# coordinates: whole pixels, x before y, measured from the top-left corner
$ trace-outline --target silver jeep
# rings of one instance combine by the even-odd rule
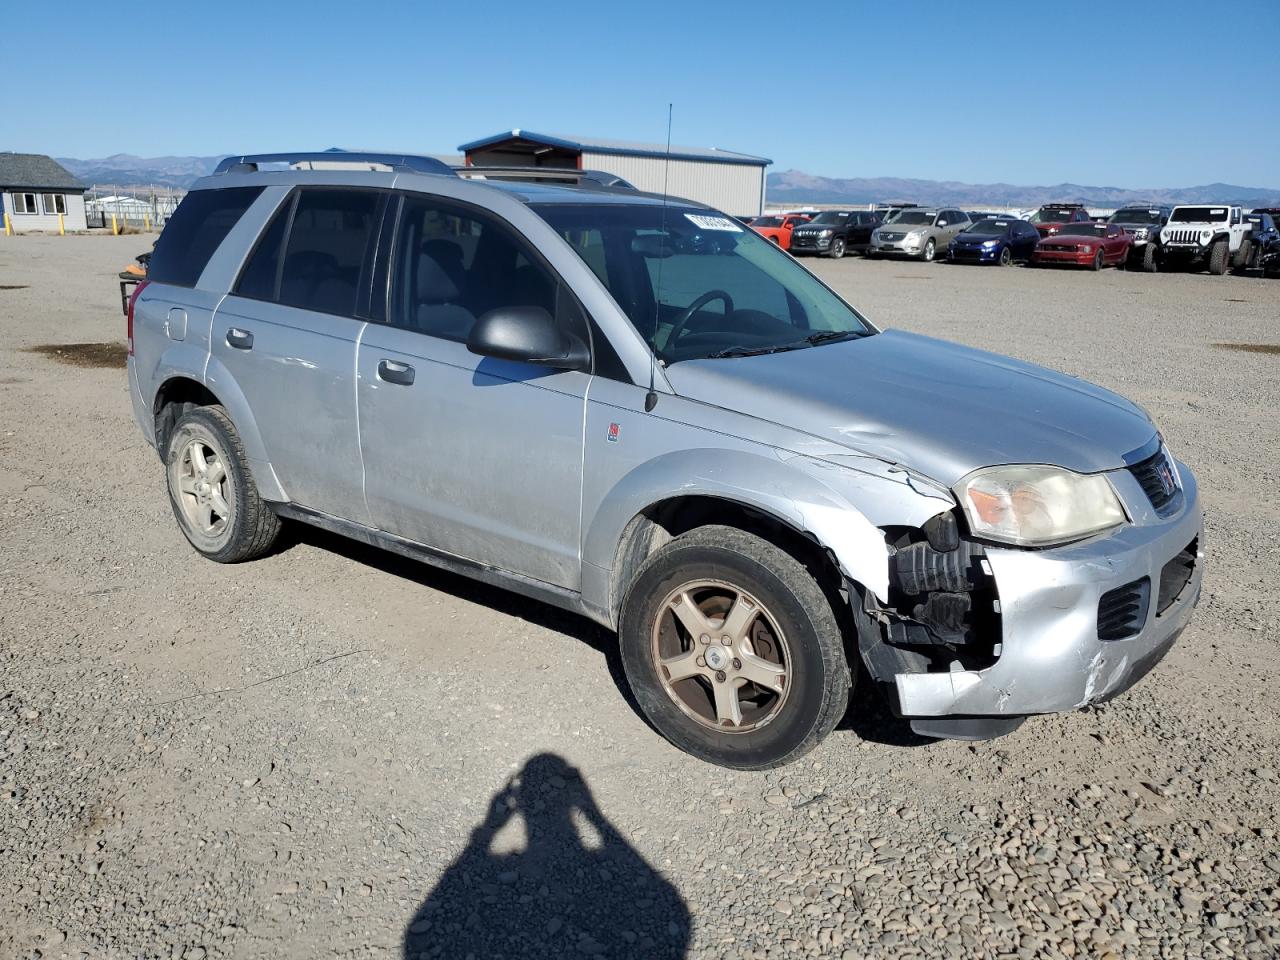
[[[827,736],[849,707],[865,711],[872,686],[922,735],[995,737],[1034,714],[1075,709],[1119,695],[1155,664],[1185,627],[1200,591],[1203,563],[1197,484],[1141,408],[1102,388],[1028,364],[906,332],[880,331],[783,251],[717,210],[616,185],[466,180],[430,158],[332,153],[229,158],[190,192],[164,231],[129,308],[129,390],[140,429],[160,453],[177,524],[198,553],[221,563],[249,560],[271,549],[283,520],[302,521],[576,611],[618,632],[623,667],[646,718],[677,746],[711,762],[755,770],[793,761]]]

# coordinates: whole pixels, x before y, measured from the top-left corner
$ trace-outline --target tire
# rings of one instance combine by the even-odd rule
[[[841,259],[845,255],[846,243],[845,239],[841,237],[834,237],[827,252],[828,257],[834,259]]]
[[[926,243],[922,256],[923,262],[934,262],[936,255],[936,243],[934,238],[930,238]]]
[[[1210,273],[1220,276],[1226,274],[1229,264],[1229,247],[1227,241],[1220,239],[1213,243],[1208,262],[1208,269]]]
[[[260,557],[273,547],[281,528],[281,521],[258,495],[238,433],[222,406],[194,407],[180,417],[170,434],[165,451],[166,480],[171,506],[180,529],[197,552],[218,563],[236,563]]]
[[[1104,251],[1100,248],[1095,255],[1091,267],[1091,269],[1096,272],[1102,270],[1104,265],[1105,260]]]
[[[1007,246],[1002,248],[999,260],[999,265],[1002,267],[1006,267],[1011,265],[1013,261],[1013,257],[1011,249]]]
[[[644,563],[627,592],[620,615],[619,637],[624,670],[639,706],[655,728],[676,747],[707,762],[736,769],[761,770],[788,764],[812,749],[829,734],[846,710],[852,682],[839,627],[829,597],[800,562],[763,538],[734,528],[714,525],[698,528],[667,543]],[[714,642],[735,610],[754,611],[745,632],[736,630],[728,647]],[[776,690],[746,682],[735,686],[739,670],[756,673],[781,682]],[[718,674],[709,654],[734,659]],[[729,729],[735,722],[722,704],[736,704],[738,732]],[[693,636],[685,620],[706,629],[709,633]],[[693,607],[681,602],[682,595],[693,600]],[[769,670],[780,663],[781,677]],[[688,611],[677,617],[676,606]]]
[[[1154,242],[1148,242],[1144,248],[1143,255],[1141,261],[1141,268],[1144,272],[1151,273],[1158,272],[1159,268],[1158,252]]]
[[[1252,246],[1250,238],[1246,237],[1241,239],[1241,244],[1232,260],[1232,269],[1235,274],[1240,275],[1246,274],[1250,266],[1250,262],[1253,258],[1252,253]]]

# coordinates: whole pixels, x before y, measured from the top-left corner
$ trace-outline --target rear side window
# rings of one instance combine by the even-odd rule
[[[281,254],[286,231],[293,209],[296,196],[290,196],[277,212],[255,247],[239,278],[234,291],[238,295],[271,302],[276,299],[279,285]]]
[[[148,269],[148,280],[192,288],[219,245],[262,191],[261,187],[234,188],[196,191],[187,195],[172,215],[156,243]]]
[[[317,188],[301,190],[286,241],[284,259],[280,271],[278,302],[300,308],[344,316],[357,316],[357,295],[363,290],[367,296],[372,259],[372,240],[380,225],[386,194],[374,191]]]

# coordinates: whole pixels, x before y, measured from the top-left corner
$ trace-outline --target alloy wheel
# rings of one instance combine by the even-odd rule
[[[791,660],[786,640],[775,618],[760,602],[728,582],[713,580],[688,581],[670,592],[660,607],[652,631],[651,649],[656,672],[664,690],[679,709],[696,722],[717,732],[742,733],[757,729],[772,721],[784,707],[789,692]]]
[[[183,449],[177,465],[178,498],[186,519],[193,528],[205,537],[216,538],[222,535],[231,521],[231,508],[228,498],[228,479],[226,467],[222,454],[205,439],[196,437],[192,439]]]

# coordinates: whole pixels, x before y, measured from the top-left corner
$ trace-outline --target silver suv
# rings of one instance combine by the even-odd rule
[[[1010,731],[1028,715],[1095,705],[1127,689],[1159,660],[1188,622],[1203,576],[1197,485],[1139,406],[1073,377],[923,336],[878,329],[776,246],[712,208],[617,187],[465,180],[427,158],[324,154],[231,158],[193,188],[167,226],[130,306],[129,390],[139,425],[161,456],[177,525],[198,552],[219,563],[249,560],[270,550],[283,520],[303,521],[576,611],[617,631],[625,673],[648,720],[677,746],[711,762],[754,770],[793,761],[833,730],[858,683],[877,687],[920,734],[984,738]]]
[[[871,257],[882,254],[903,255],[932,262],[939,253],[945,254],[952,239],[972,224],[968,215],[962,211],[950,208],[940,209],[906,208],[896,212],[872,233],[867,255]]]

